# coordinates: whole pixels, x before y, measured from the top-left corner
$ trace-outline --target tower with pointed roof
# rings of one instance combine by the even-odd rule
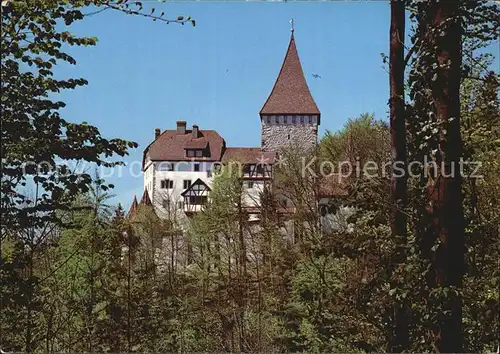
[[[290,42],[280,71],[270,94],[260,112],[261,124],[261,146],[264,151],[278,151],[295,142],[306,149],[314,147],[317,143],[317,133],[320,122],[320,112],[311,94],[302,69],[296,46],[293,27]]]

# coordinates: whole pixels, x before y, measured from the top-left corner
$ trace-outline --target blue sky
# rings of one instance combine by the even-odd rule
[[[165,24],[109,11],[90,17],[73,26],[71,30],[77,34],[98,37],[98,46],[72,49],[78,65],[63,67],[58,74],[62,76],[85,77],[89,82],[89,86],[61,94],[67,105],[63,117],[72,122],[86,121],[97,126],[105,137],[118,137],[135,141],[140,145],[124,160],[128,163],[141,160],[142,151],[153,139],[155,128],[174,129],[176,120],[186,120],[189,126],[196,123],[203,129],[216,129],[230,146],[260,146],[259,111],[271,90],[285,55],[290,35],[289,19],[294,18],[296,43],[309,87],[322,114],[320,134],[327,130],[338,130],[347,119],[365,112],[372,112],[380,119],[387,119],[388,77],[383,68],[380,53],[388,53],[389,2],[326,2],[294,3],[194,2],[158,3],[150,0],[150,4],[174,18],[178,15],[188,15],[196,20],[196,28],[189,25]],[[128,207],[134,194],[142,195],[143,178],[134,178],[125,173],[122,177],[112,176],[108,181],[115,184],[116,201]],[[320,79],[313,78],[312,74],[321,75]]]

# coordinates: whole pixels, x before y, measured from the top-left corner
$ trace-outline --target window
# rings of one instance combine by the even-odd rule
[[[310,125],[312,122],[312,116],[308,116],[308,121]]]
[[[182,201],[178,201],[177,205],[179,209],[183,208],[183,202]]]
[[[296,116],[292,116],[292,124],[295,124],[296,122]]]
[[[247,181],[247,186],[249,189],[254,187],[254,182],[252,181]]]
[[[300,118],[300,124],[303,124],[304,122],[304,116],[299,116]]]
[[[207,202],[207,196],[190,196],[189,199],[189,204],[194,205],[205,205]]]
[[[264,168],[264,176],[266,177],[270,177],[271,175],[272,168],[271,165],[265,165]]]
[[[194,166],[194,170],[195,172],[199,172],[200,170],[200,165],[199,163],[195,163]]]
[[[170,207],[170,199],[164,199],[163,202],[163,206],[165,209],[169,209]]]
[[[170,180],[166,179],[161,181],[161,189],[172,189],[173,187],[173,180]]]
[[[203,157],[203,150],[201,149],[187,149],[186,152],[186,156],[189,157]]]
[[[188,189],[191,185],[191,180],[184,180],[183,183],[183,187],[184,189]]]
[[[158,171],[173,171],[173,164],[169,162],[160,162],[158,166]]]

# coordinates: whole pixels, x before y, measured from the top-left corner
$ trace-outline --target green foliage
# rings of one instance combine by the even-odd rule
[[[113,187],[100,178],[94,179],[86,172],[90,166],[114,167],[123,163],[120,159],[138,144],[118,138],[107,139],[101,136],[98,128],[85,123],[73,123],[64,118],[61,110],[66,104],[57,98],[61,90],[71,90],[87,84],[85,78],[60,78],[55,75],[57,66],[63,64],[76,65],[76,60],[70,53],[70,46],[91,46],[96,44],[96,38],[74,36],[69,29],[72,25],[88,16],[110,9],[165,22],[195,23],[189,16],[170,20],[151,9],[142,9],[142,2],[123,0],[110,1],[92,0],[20,0],[2,2],[1,15],[1,60],[2,172],[0,210],[2,217],[1,243],[2,307],[2,337],[0,345],[3,349],[19,351],[80,351],[107,350],[120,351],[128,348],[120,345],[120,332],[115,336],[109,333],[122,327],[123,299],[112,292],[118,286],[112,275],[121,274],[120,246],[122,236],[118,226],[110,223],[110,207],[104,204],[106,197],[101,192]],[[108,328],[106,345],[98,333],[104,327]]]
[[[53,1],[35,0],[31,1],[12,1],[2,8],[1,42],[2,100],[1,108],[2,122],[2,191],[1,210],[4,223],[10,232],[28,227],[42,228],[46,222],[60,222],[57,211],[69,209],[76,195],[89,191],[92,179],[88,173],[80,173],[70,167],[69,161],[86,162],[110,167],[123,163],[108,159],[115,155],[122,157],[128,154],[128,148],[134,148],[138,144],[117,138],[104,139],[97,128],[86,123],[71,123],[61,116],[60,109],[65,107],[65,103],[56,99],[56,94],[63,90],[73,89],[88,84],[84,78],[55,79],[54,74],[55,66],[61,63],[76,65],[76,60],[65,50],[70,46],[90,46],[96,44],[96,38],[78,37],[61,29],[61,24],[68,26],[83,19],[83,0],[71,7],[66,0]],[[106,189],[112,186],[101,183],[100,188]]]
[[[0,345],[3,351],[65,352],[384,352],[394,331],[395,315],[401,307],[409,313],[410,351],[423,352],[435,351],[439,326],[450,314],[452,301],[461,301],[465,351],[482,352],[497,350],[499,343],[499,260],[500,140],[498,77],[487,70],[489,59],[477,52],[498,25],[486,2],[462,3],[463,16],[467,21],[461,100],[463,156],[467,161],[480,161],[482,178],[463,181],[467,270],[461,286],[432,286],[432,259],[439,254],[440,239],[430,245],[422,245],[422,236],[429,224],[424,176],[409,181],[408,234],[405,241],[392,238],[389,224],[392,206],[388,203],[389,179],[354,177],[344,183],[347,194],[330,202],[338,208],[350,206],[343,228],[322,229],[317,206],[317,179],[301,174],[302,158],[312,158],[315,152],[303,151],[297,146],[282,152],[284,165],[274,169],[274,182],[263,190],[260,220],[250,219],[242,207],[243,187],[237,170],[223,170],[213,181],[210,199],[203,212],[188,220],[160,220],[151,206],[142,205],[134,218],[128,220],[120,206],[114,210],[108,203],[107,185],[97,177],[67,171],[64,162],[72,159],[112,166],[111,156],[124,156],[135,144],[117,139],[105,140],[94,126],[66,122],[58,112],[65,105],[54,98],[59,90],[76,88],[87,83],[82,79],[55,80],[51,72],[60,61],[74,64],[75,60],[61,49],[69,45],[94,45],[95,38],[78,38],[59,30],[59,23],[71,24],[85,17],[83,9],[92,4],[97,10],[112,9],[160,20],[164,15],[131,1],[87,1],[37,0],[30,2],[12,1],[2,11],[2,102],[2,175],[2,246],[0,274],[1,330]],[[409,159],[420,160],[433,152],[438,135],[449,124],[432,122],[428,81],[434,76],[432,61],[418,27],[412,42],[416,45],[409,80],[410,95],[407,110]],[[384,162],[390,157],[388,126],[367,114],[350,120],[340,132],[325,134],[319,146],[319,161]],[[427,3],[409,1],[413,16],[425,16]],[[24,161],[49,162],[45,170],[21,169]],[[294,214],[276,213],[284,196],[294,209]],[[39,193],[31,196],[20,188],[31,183],[39,186]],[[171,22],[190,22],[186,16]],[[181,224],[187,228],[185,236],[178,229]],[[404,261],[398,246],[404,248]]]
[[[490,72],[483,72],[483,80],[468,80],[464,81],[462,96],[464,98],[462,108],[464,123],[462,127],[465,149],[465,158],[472,163],[466,172],[470,174],[478,167],[477,175],[482,177],[468,179],[464,185],[465,212],[467,221],[466,236],[468,248],[467,260],[468,268],[464,281],[464,315],[465,333],[469,351],[493,351],[498,345],[500,295],[498,291],[500,274],[497,261],[500,257],[500,243],[499,234],[500,216],[498,212],[498,202],[500,195],[500,166],[498,159],[500,152],[500,104],[498,96],[499,81],[498,76]]]
[[[291,297],[283,312],[285,336],[282,340],[288,350],[295,352],[299,351],[316,352],[352,352],[357,351],[355,346],[344,338],[347,338],[340,333],[346,329],[346,323],[342,322],[342,316],[340,312],[341,306],[338,306],[341,301],[348,277],[353,268],[351,262],[347,259],[332,258],[322,256],[300,261],[297,265],[292,278],[291,291]]]
[[[368,161],[373,161],[379,163],[385,163],[389,157],[388,153],[390,140],[389,129],[386,122],[380,120],[376,120],[373,114],[369,114],[365,113],[355,118],[348,119],[343,128],[337,132],[333,132],[327,131],[321,139],[319,146],[319,155],[321,160],[326,161],[330,161],[336,164],[345,161],[349,161],[353,163],[358,159],[361,165]]]
[[[409,1],[410,19],[415,19],[417,25],[412,29],[411,40],[414,47],[408,78],[409,98],[407,107],[408,161],[453,161],[480,161],[489,165],[496,148],[492,124],[486,119],[481,119],[480,106],[487,107],[477,101],[479,86],[484,82],[493,82],[486,74],[490,57],[483,49],[491,43],[498,28],[498,5],[483,1],[474,2],[458,1],[459,14],[440,24],[436,22],[436,11],[440,6],[433,2]],[[498,339],[488,333],[485,337],[476,331],[474,322],[469,317],[470,305],[483,303],[482,297],[489,292],[484,287],[484,279],[468,273],[477,266],[477,258],[473,255],[478,244],[487,245],[489,255],[478,262],[487,265],[489,256],[497,257],[497,250],[484,228],[475,227],[484,221],[487,225],[496,217],[483,215],[479,223],[474,206],[478,199],[487,200],[478,196],[476,186],[484,183],[468,176],[457,180],[458,185],[462,184],[462,194],[458,187],[453,195],[447,193],[442,201],[431,200],[436,196],[430,193],[440,180],[431,177],[422,170],[412,172],[420,174],[409,181],[410,221],[413,233],[411,238],[415,244],[410,244],[412,268],[415,272],[407,275],[418,281],[418,274],[421,279],[420,286],[414,288],[412,299],[413,350],[443,350],[440,345],[444,340],[446,346],[464,342],[463,351],[485,351],[498,346]],[[454,32],[456,28],[462,36],[461,58],[455,55],[448,60],[442,61],[450,52],[443,38]],[[448,221],[445,214],[458,210],[461,204],[464,209],[464,220],[458,216]],[[452,243],[460,245],[463,235],[461,226],[465,227],[465,243],[468,252],[461,246],[450,253]],[[460,79],[460,101],[450,90],[458,85],[458,81],[450,85],[451,78]],[[446,102],[440,93],[444,86],[448,88]],[[490,280],[499,276],[492,271],[484,275]],[[496,116],[494,103],[488,113],[491,118]],[[444,339],[450,329],[454,332],[453,338]],[[490,153],[480,156],[478,146]],[[489,90],[489,103],[496,94]],[[453,269],[446,275],[444,271],[451,264]],[[455,71],[451,62],[461,64]],[[471,173],[470,165],[464,169],[467,175]],[[481,345],[471,337],[481,338]],[[464,271],[462,257],[467,265]],[[419,300],[418,296],[425,298],[426,302]],[[450,204],[448,200],[457,200]]]

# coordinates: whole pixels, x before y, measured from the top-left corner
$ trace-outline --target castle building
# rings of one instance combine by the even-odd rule
[[[196,124],[188,128],[186,121],[177,121],[176,129],[162,131],[157,128],[153,140],[146,148],[143,153],[142,169],[144,174],[144,189],[158,216],[165,218],[189,216],[202,210],[208,199],[211,191],[214,171],[222,165],[235,161],[241,162],[243,168],[244,206],[250,213],[260,206],[259,196],[266,182],[272,179],[272,168],[280,151],[290,144],[298,144],[305,149],[316,147],[321,114],[309,90],[300,62],[292,28],[292,33],[283,64],[271,92],[260,111],[261,131],[261,147],[227,147],[224,139],[214,130],[201,129]],[[132,208],[138,209],[136,201]]]

